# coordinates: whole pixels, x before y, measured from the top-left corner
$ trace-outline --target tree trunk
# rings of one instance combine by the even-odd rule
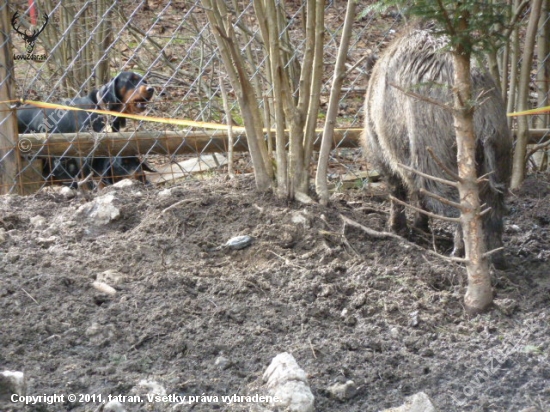
[[[488,258],[485,254],[486,249],[482,225],[478,181],[475,156],[476,144],[476,138],[473,119],[474,109],[471,105],[472,97],[470,65],[470,50],[459,44],[453,54],[455,66],[454,79],[454,126],[456,130],[458,174],[460,179],[458,185],[461,213],[460,217],[465,249],[466,266],[468,278],[468,285],[465,297],[465,305],[467,310],[472,313],[482,312],[492,303],[493,297],[490,278]],[[467,29],[468,18],[464,18],[462,23],[465,27],[461,27],[462,31]]]
[[[537,30],[541,7],[544,0],[533,0],[527,29],[526,31],[518,92],[518,111],[529,110],[529,88],[531,71]],[[513,162],[513,170],[511,182],[511,189],[518,189],[523,182],[525,175],[526,153],[527,143],[529,139],[529,130],[528,117],[522,116],[517,119],[518,125],[518,130]]]
[[[327,174],[328,162],[334,133],[334,129],[338,111],[340,93],[345,74],[345,66],[352,28],[355,15],[356,1],[349,1],[347,7],[343,31],[334,73],[326,119],[324,129],[318,163],[316,178],[316,191],[320,198],[320,203],[324,205],[328,204],[329,195],[327,183]]]
[[[16,177],[18,172],[19,154],[17,150],[17,122],[14,110],[9,110],[9,104],[0,104],[0,119],[0,164],[0,194],[5,194],[9,193],[13,187],[18,187],[16,184]],[[8,2],[3,2],[0,6],[0,101],[7,101],[14,100],[15,96],[13,62],[11,54],[12,47],[9,30],[10,26],[9,19]]]
[[[266,191],[270,189],[272,184],[272,169],[270,168],[266,145],[263,139],[262,120],[253,88],[244,69],[244,64],[235,44],[235,40],[230,21],[227,21],[227,32],[223,19],[227,14],[223,2],[214,2],[210,0],[201,0],[206,10],[207,16],[220,51],[221,57],[229,76],[230,81],[236,93],[244,121],[253,165],[257,190]]]
[[[543,0],[542,10],[539,21],[539,31],[537,43],[537,85],[537,107],[542,107],[549,104],[550,92],[550,23],[549,19],[550,7],[550,0]],[[549,115],[539,115],[536,119],[535,127],[543,129],[549,126]]]

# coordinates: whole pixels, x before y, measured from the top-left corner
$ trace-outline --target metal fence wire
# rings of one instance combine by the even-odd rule
[[[95,108],[121,110],[120,104],[109,104],[109,93],[116,95],[118,100],[128,103],[125,110],[136,114],[161,118],[225,124],[229,115],[233,124],[242,125],[242,119],[217,49],[216,43],[200,0],[192,1],[141,0],[93,1],[11,0],[0,7],[6,7],[11,24],[0,26],[0,51],[14,58],[11,74],[0,78],[0,90],[13,80],[15,95],[7,97],[35,102],[70,103],[81,107],[98,104]],[[4,115],[0,120],[7,123],[10,113],[27,118],[30,113],[45,119],[47,126],[38,130],[29,119],[24,131],[19,126],[19,137],[1,136],[0,142],[12,142],[0,148],[0,172],[6,169],[10,153],[17,152],[18,165],[15,177],[4,181],[1,193],[30,193],[54,181],[75,184],[91,174],[104,174],[103,182],[113,182],[109,175],[114,169],[141,174],[154,184],[227,171],[227,131],[182,124],[127,119],[125,128],[118,124],[102,125],[94,113],[56,112],[57,108],[17,106],[14,102],[11,108],[1,105]],[[358,5],[349,52],[346,78],[341,96],[338,128],[361,128],[362,104],[369,72],[378,53],[405,23],[397,12],[380,15],[367,11],[366,3]],[[226,0],[259,103],[264,110],[270,108],[270,85],[265,76],[266,54],[255,17],[252,0]],[[319,121],[322,126],[345,13],[346,2],[327,1],[325,24],[325,64]],[[283,5],[288,28],[282,35],[291,57],[287,63],[298,68],[304,52],[304,1],[286,0]],[[332,152],[329,178],[341,183],[346,175],[353,174],[352,183],[361,177],[361,153],[352,147],[354,139],[344,139],[342,145]],[[245,151],[245,135],[236,131],[234,168],[237,173],[250,173],[253,167]],[[84,115],[92,130],[71,130],[70,122],[78,120]],[[224,109],[222,84],[228,92],[229,114]],[[548,103],[547,89],[544,96],[533,104]],[[548,70],[549,63],[533,69]],[[8,133],[0,123],[0,133]],[[532,89],[537,91],[535,75]],[[111,133],[118,128],[124,133]]]

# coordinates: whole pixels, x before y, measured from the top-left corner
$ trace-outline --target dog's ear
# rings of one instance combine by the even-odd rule
[[[100,88],[99,93],[98,100],[100,100],[100,104],[104,105],[108,110],[115,111],[120,111],[121,107],[119,98],[117,95],[118,84],[120,75],[118,75],[113,79],[112,79],[105,85]]]

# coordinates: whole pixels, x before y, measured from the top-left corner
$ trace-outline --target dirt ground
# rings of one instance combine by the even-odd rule
[[[24,371],[28,380],[28,395],[65,394],[65,403],[28,405],[27,411],[96,411],[99,402],[67,402],[67,394],[128,395],[143,393],[142,380],[156,381],[171,395],[241,395],[265,393],[261,376],[275,355],[290,351],[308,376],[317,411],[375,411],[402,404],[406,397],[420,391],[427,392],[441,411],[550,411],[550,336],[548,332],[550,293],[550,179],[547,175],[530,176],[523,189],[510,198],[505,237],[509,270],[493,272],[497,307],[485,315],[467,317],[462,305],[465,283],[465,269],[396,240],[371,238],[360,230],[343,224],[340,214],[377,231],[384,230],[387,206],[383,197],[363,189],[334,194],[329,208],[281,201],[270,194],[258,194],[249,175],[230,180],[189,181],[165,190],[139,184],[126,188],[109,187],[92,197],[113,194],[121,216],[103,225],[77,211],[80,206],[91,201],[80,195],[70,199],[50,190],[28,197],[0,196],[0,282],[0,370]],[[128,411],[250,411],[250,405],[214,403],[179,404],[167,403],[123,404]],[[357,390],[350,399],[336,400],[327,388],[352,379]],[[253,245],[240,251],[222,247],[229,239],[240,234],[254,237]],[[106,281],[117,290],[115,296],[102,293],[91,285],[100,273],[114,271]],[[438,228],[437,234],[447,239],[438,244],[450,246],[451,232]],[[3,404],[0,411],[21,410],[22,406]]]

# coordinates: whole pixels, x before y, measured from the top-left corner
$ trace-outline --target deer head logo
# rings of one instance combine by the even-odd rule
[[[26,50],[29,55],[34,49],[35,44],[36,40],[39,35],[45,28],[47,24],[49,19],[48,15],[44,12],[44,18],[45,20],[43,26],[39,29],[33,29],[32,34],[28,34],[26,28],[24,32],[20,30],[20,25],[21,24],[17,25],[17,20],[19,17],[19,13],[15,12],[11,20],[12,26],[17,33],[22,37],[26,44]]]

